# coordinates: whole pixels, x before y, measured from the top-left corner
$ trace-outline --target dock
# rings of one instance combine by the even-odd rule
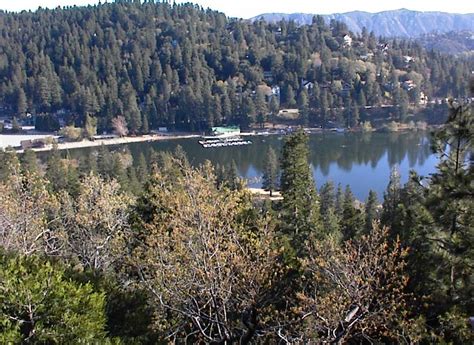
[[[207,137],[202,140],[197,141],[205,148],[218,148],[222,147],[239,146],[248,145],[252,144],[252,141],[239,137],[225,138],[212,138]]]

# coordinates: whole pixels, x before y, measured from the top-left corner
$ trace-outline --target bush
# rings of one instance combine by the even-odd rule
[[[71,126],[67,126],[60,130],[59,134],[67,138],[68,140],[73,141],[79,141],[82,137],[82,129],[77,127]]]
[[[399,123],[394,121],[391,121],[391,122],[387,124],[384,126],[387,131],[390,132],[397,132],[399,129]]]
[[[98,343],[105,341],[105,299],[104,294],[95,292],[90,284],[80,284],[65,277],[64,271],[61,267],[34,256],[29,257],[0,254],[0,343],[41,343],[45,344],[68,343]]]
[[[362,123],[361,127],[363,132],[369,132],[373,131],[373,128],[370,121],[366,121]]]

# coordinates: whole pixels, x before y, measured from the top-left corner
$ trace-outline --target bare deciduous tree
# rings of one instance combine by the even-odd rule
[[[157,325],[162,330],[167,330],[170,340],[213,343],[246,343],[261,331],[265,322],[265,314],[269,307],[270,289],[279,272],[276,258],[278,253],[273,247],[273,229],[261,221],[252,232],[235,221],[243,207],[241,192],[219,191],[215,186],[215,177],[208,167],[197,170],[185,168],[182,176],[175,176],[171,182],[158,173],[152,178],[155,182],[147,192],[154,197],[147,199],[153,211],[149,216],[150,221],[145,224],[140,246],[135,250],[135,260],[140,273],[142,284],[148,288],[159,307]]]
[[[24,255],[41,254],[54,255],[58,253],[63,241],[63,235],[54,230],[54,224],[57,220],[56,216],[58,207],[58,203],[54,196],[50,194],[46,188],[46,182],[35,173],[21,172],[19,164],[12,164],[10,177],[3,183],[0,183],[0,247],[8,251],[15,251]]]
[[[123,116],[119,116],[113,119],[112,120],[112,126],[114,130],[115,133],[121,137],[123,137],[127,135],[128,134],[128,130],[127,123],[124,117]]]
[[[65,254],[71,254],[78,259],[84,267],[96,270],[105,270],[123,255],[123,251],[129,231],[129,207],[133,200],[120,190],[120,185],[116,180],[106,181],[92,173],[83,178],[79,187],[79,194],[76,200],[72,200],[69,195],[63,194],[62,199],[62,215],[61,220],[67,234],[68,247]]]
[[[409,338],[410,329],[408,320],[407,303],[408,294],[404,291],[408,280],[404,273],[406,250],[402,249],[399,242],[388,243],[388,230],[374,223],[372,232],[357,241],[347,241],[342,246],[333,241],[315,242],[310,245],[309,256],[303,263],[308,280],[311,282],[306,290],[299,294],[300,304],[298,311],[305,316],[303,332],[305,338],[330,343],[344,343],[350,340],[358,342],[365,340],[378,341],[385,340],[397,342]]]

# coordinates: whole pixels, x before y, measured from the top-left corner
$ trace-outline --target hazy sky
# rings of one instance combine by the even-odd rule
[[[292,13],[297,12],[327,14],[327,13],[344,12],[355,10],[360,10],[373,12],[403,8],[424,11],[441,11],[457,13],[474,13],[474,1],[468,0],[459,0],[450,2],[445,0],[397,0],[393,1],[373,0],[361,0],[357,1],[353,0],[195,0],[190,2],[198,3],[203,6],[222,11],[228,15],[233,16],[247,18],[260,14],[268,12],[277,12]],[[81,5],[94,4],[100,2],[97,0],[0,0],[0,9],[14,11],[36,9],[40,6],[44,7],[53,8],[59,6]],[[177,2],[188,2],[190,1],[183,1],[177,0]]]

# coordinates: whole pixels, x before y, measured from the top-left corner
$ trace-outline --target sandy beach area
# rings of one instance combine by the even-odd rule
[[[108,139],[99,139],[92,141],[88,140],[84,140],[76,142],[72,142],[58,143],[57,146],[58,150],[63,150],[83,148],[113,145],[127,144],[131,143],[146,142],[158,141],[163,140],[172,140],[179,139],[196,138],[200,137],[199,135],[189,134],[176,134],[172,135],[147,135],[132,137],[124,137]],[[41,148],[34,148],[31,150],[38,152],[50,151],[53,147],[53,145],[48,145]],[[18,150],[17,153],[22,153],[24,150]]]

